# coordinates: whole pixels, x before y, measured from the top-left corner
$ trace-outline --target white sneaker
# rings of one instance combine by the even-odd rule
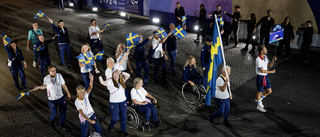
[[[266,109],[265,111],[264,107],[262,103],[258,103],[257,105],[257,109],[262,112],[266,112]]]
[[[36,67],[37,62],[33,61],[33,67]]]
[[[260,103],[264,109],[264,106],[261,98],[260,102],[262,103]],[[255,101],[256,102],[257,102],[256,98]]]

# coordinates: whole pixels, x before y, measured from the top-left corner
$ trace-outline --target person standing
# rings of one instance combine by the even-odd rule
[[[228,66],[224,66],[222,69],[222,74],[217,78],[216,83],[216,89],[215,93],[216,97],[216,101],[219,109],[217,110],[213,113],[209,115],[209,121],[212,123],[214,123],[214,118],[215,118],[222,114],[223,116],[224,114],[224,121],[223,123],[226,127],[231,128],[232,128],[232,126],[229,122],[230,108],[230,99],[232,99],[232,94],[230,88],[229,77],[231,72],[231,68]]]
[[[108,88],[110,94],[109,103],[110,110],[111,114],[111,123],[107,130],[108,133],[110,133],[114,126],[117,122],[119,119],[119,115],[121,115],[121,132],[119,132],[125,136],[130,136],[126,131],[126,124],[127,118],[126,114],[127,110],[127,99],[125,93],[126,84],[124,83],[129,79],[130,75],[131,74],[126,73],[122,73],[122,75],[120,70],[115,70],[112,74],[112,78],[109,80],[104,81],[100,73],[98,73],[100,83]]]
[[[58,6],[59,10],[65,10],[64,7],[64,5],[63,0],[57,0],[58,2]]]
[[[94,127],[95,131],[102,135],[101,132],[101,126],[99,122],[89,100],[89,95],[92,90],[93,84],[93,80],[94,78],[92,74],[90,73],[89,77],[90,81],[90,83],[87,90],[82,86],[81,85],[76,88],[78,98],[76,99],[74,105],[75,103],[76,108],[79,112],[79,116],[81,133],[81,137],[85,137],[87,136],[87,132],[89,127],[89,122]]]
[[[166,55],[162,45],[167,39],[170,35],[171,37],[172,32],[168,33],[168,36],[162,39],[160,39],[160,36],[156,34],[158,32],[154,31],[154,33],[153,31],[154,37],[152,41],[152,47],[151,47],[154,52],[152,55],[152,57],[154,60],[154,79],[156,82],[157,83],[159,82],[158,73],[160,65],[162,66],[162,76],[163,80],[165,80],[166,74],[166,62],[164,61],[168,60],[168,57]]]
[[[116,54],[115,55],[117,62],[121,62],[120,61],[125,55],[126,54],[125,49],[125,45],[123,43],[119,43],[121,44],[118,44],[118,46],[116,50]],[[128,71],[132,74],[133,72],[128,56],[127,56],[124,61],[124,64],[123,62],[120,66],[119,64],[118,70],[121,70],[123,72],[127,72],[127,67],[128,67],[130,71]]]
[[[146,86],[148,86],[149,72],[149,70],[147,58],[145,54],[145,47],[144,47],[146,43],[148,43],[150,39],[152,39],[153,36],[150,36],[143,41],[142,42],[143,38],[141,34],[140,33],[140,37],[141,41],[136,45],[135,50],[134,56],[136,64],[136,77],[141,77],[142,79],[141,72],[143,68],[144,70],[144,74],[143,81]]]
[[[81,75],[84,81],[85,85],[85,89],[88,90],[90,81],[89,74],[94,74],[93,68],[94,69],[96,70],[94,71],[98,71],[97,66],[96,68],[96,63],[93,58],[94,58],[94,56],[92,52],[91,51],[89,44],[85,43],[83,43],[81,49],[81,54],[83,54],[85,58],[85,60],[92,60],[94,61],[94,65],[91,66],[93,67],[86,68],[86,64],[84,64],[79,61],[79,64]],[[92,98],[92,93],[93,95],[92,89],[93,91],[93,85],[92,88],[90,92],[89,97]],[[91,65],[90,63],[87,65]],[[87,55],[88,53],[89,55],[89,56]]]
[[[270,16],[272,16],[272,11],[270,10],[267,11],[267,16],[261,18],[257,24],[254,26],[256,27],[254,31],[255,32],[257,27],[261,24],[260,33],[260,44],[265,44],[266,48],[269,44],[270,30],[272,30],[275,25],[274,19]]]
[[[97,24],[96,26],[96,21],[95,19],[91,19],[91,26],[89,27],[90,43],[91,51],[94,52],[96,48],[100,51],[104,50],[103,49],[102,43],[101,34],[104,30],[100,30],[99,26]]]
[[[272,93],[271,84],[268,75],[268,73],[274,73],[276,72],[275,69],[274,69],[270,71],[269,72],[268,67],[271,68],[276,60],[276,57],[273,57],[272,61],[270,63],[269,61],[266,55],[267,55],[267,51],[268,51],[265,45],[260,45],[258,48],[259,55],[258,56],[256,59],[256,72],[257,74],[256,79],[257,93],[256,95],[257,109],[262,112],[266,112],[266,111],[262,102],[262,100]],[[266,89],[266,91],[263,90]]]
[[[56,73],[56,66],[52,65],[51,64],[48,68],[48,71],[49,73],[44,79],[43,85],[39,86],[35,86],[33,89],[34,91],[39,89],[42,90],[46,89],[47,91],[48,102],[50,111],[51,111],[49,124],[53,129],[54,123],[54,119],[58,112],[57,111],[57,107],[59,107],[60,113],[60,117],[59,124],[61,127],[61,128],[65,130],[66,129],[65,125],[67,109],[67,103],[63,94],[62,88],[64,89],[67,94],[68,100],[71,100],[71,96],[66,84],[61,74],[60,73]]]
[[[149,99],[145,98],[148,97],[152,99],[154,104],[158,103],[157,102],[156,98],[149,94],[142,86],[143,86],[143,82],[141,78],[135,78],[133,82],[134,88],[132,88],[130,93],[132,101],[137,106],[137,110],[140,112],[145,112],[146,120],[145,124],[146,128],[150,131],[153,130],[154,127],[150,124],[150,117],[152,113],[152,119],[153,121],[158,127],[159,123],[157,116],[157,110],[155,106],[155,105],[152,104]]]
[[[31,43],[31,48],[33,48],[39,41],[38,35],[43,35],[42,30],[38,28],[38,23],[33,23],[33,29],[28,32],[27,48],[28,52],[30,49],[30,45]],[[34,56],[33,63],[33,67],[37,67],[37,61],[39,57],[39,53],[38,51],[34,51],[33,49]]]
[[[202,47],[201,51],[201,55],[200,57],[202,69],[204,71],[204,75],[207,75],[207,73],[209,70],[210,51],[212,42],[213,41],[209,38],[211,37],[207,37],[205,41],[205,45]]]
[[[203,42],[205,38],[205,34],[206,30],[205,32],[206,15],[206,9],[203,7],[205,7],[204,4],[201,4],[200,7],[200,12],[196,11],[196,14],[199,14],[199,17],[196,23],[200,24],[199,25],[199,30],[197,34],[197,40],[199,40],[199,37],[201,33],[202,35],[202,40]]]
[[[255,51],[255,47],[256,43],[255,38],[253,38],[254,35],[255,37],[254,32],[256,21],[256,17],[254,13],[251,13],[250,16],[249,20],[240,20],[238,21],[247,23],[247,36],[246,45],[244,49],[246,52],[248,49],[248,47],[250,43],[252,44],[252,48],[250,52],[250,53],[254,53]]]
[[[49,21],[52,25],[52,27],[56,34],[58,34],[58,42],[60,53],[61,63],[63,67],[66,67],[66,64],[64,59],[64,55],[65,51],[67,51],[67,55],[68,59],[67,62],[69,66],[71,62],[71,46],[68,33],[68,30],[65,26],[64,28],[64,24],[63,20],[59,20],[58,23],[59,27],[56,27],[54,24],[52,19],[50,18],[48,18]]]
[[[228,42],[229,44],[230,36],[231,32],[233,32],[234,36],[234,40],[235,46],[233,47],[236,47],[238,43],[238,37],[239,21],[241,16],[240,13],[240,6],[236,6],[235,9],[235,11],[233,15],[230,14],[225,11],[224,12],[226,15],[232,18],[232,21],[231,30],[227,38],[227,44],[225,45],[229,45]]]
[[[285,55],[286,53],[285,57],[288,58],[291,56],[291,52],[290,43],[291,41],[294,42],[294,39],[295,35],[294,37],[293,27],[290,22],[290,17],[286,17],[284,20],[284,21],[281,25],[284,30],[283,37],[283,41],[282,39],[279,43],[279,49],[278,51],[280,58],[282,54],[283,47],[285,44]]]
[[[8,54],[9,58],[8,62],[7,66],[8,65],[12,76],[15,84],[15,86],[18,90],[22,90],[19,85],[19,80],[18,75],[20,76],[22,88],[24,89],[28,89],[26,86],[26,81],[24,69],[27,69],[27,64],[25,60],[24,59],[22,52],[18,47],[17,42],[13,41],[11,41],[10,44],[6,45],[5,42],[3,42],[5,46],[4,45],[5,50]]]
[[[49,40],[44,40],[44,39],[43,35],[38,35],[40,41],[36,44],[37,45],[35,46],[39,48],[44,47],[43,50],[39,50],[40,59],[41,73],[43,77],[47,76],[45,74],[45,65],[50,66],[51,64],[50,55],[48,49],[48,44],[49,44],[56,38],[54,37],[53,37]]]
[[[167,47],[167,51],[170,59],[170,70],[172,71],[173,75],[176,75],[175,68],[175,64],[177,53],[177,37],[174,35],[169,35],[165,43]],[[170,29],[167,33],[173,32],[175,28],[175,26],[172,22],[169,27]]]
[[[314,32],[313,28],[312,23],[313,22],[309,21],[306,22],[307,28],[297,28],[297,29],[305,31],[303,33],[303,40],[301,48],[302,60],[304,60],[304,63],[309,63],[310,61],[310,48],[312,41],[313,34]]]
[[[219,5],[216,6],[217,10],[213,12],[215,13],[211,14],[208,14],[208,18],[209,17],[213,16],[212,17],[210,25],[211,29],[212,27],[215,23],[215,16],[214,15],[218,16],[216,17],[218,18],[222,17],[222,15],[221,6]],[[222,35],[224,32],[223,26],[219,23],[218,22],[219,29]],[[211,32],[211,36],[212,38],[213,30],[213,29],[210,30],[212,30]]]
[[[175,11],[176,23],[177,27],[179,24],[182,28],[183,27],[182,24],[182,16],[185,16],[185,12],[183,7],[181,5],[180,7],[180,2],[177,2],[176,4],[177,8],[176,6]]]

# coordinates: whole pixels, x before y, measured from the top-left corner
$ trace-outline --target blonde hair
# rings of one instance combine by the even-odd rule
[[[87,46],[88,48],[88,52],[92,51],[91,50],[91,48],[88,43],[83,43],[81,49],[81,53],[84,53],[84,46]]]
[[[134,79],[133,83],[134,87],[143,80],[139,77],[138,77]]]
[[[192,55],[190,55],[187,59],[187,60],[184,66],[185,67],[189,65],[192,59],[194,59],[196,58]],[[193,66],[196,68],[196,62]]]
[[[76,89],[77,93],[80,92],[85,92],[86,91],[84,87],[81,85],[79,85],[79,87],[78,85]]]
[[[126,89],[126,84],[123,78],[122,74],[119,74],[119,82],[123,88],[124,89]],[[112,74],[112,79],[113,83],[116,88],[119,88],[118,83],[114,78],[115,72],[116,72],[118,71],[114,71]]]
[[[121,43],[119,43],[116,50],[116,53],[120,53],[120,48],[123,44],[125,48],[125,44]]]

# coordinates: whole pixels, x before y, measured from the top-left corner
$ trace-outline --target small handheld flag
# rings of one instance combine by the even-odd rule
[[[284,29],[282,28],[280,24],[277,24],[273,29],[272,33],[271,31],[270,34],[269,44],[282,40],[283,38]]]
[[[180,26],[178,26],[173,30],[173,34],[179,38],[182,39],[180,38],[184,38],[187,34],[185,30],[179,25]]]
[[[223,17],[220,17],[216,19],[218,20],[218,21],[222,27],[224,26],[224,22]]]
[[[76,57],[80,63],[85,64],[85,69],[93,69],[93,67],[94,63],[93,58],[89,52],[87,53],[83,53],[78,56],[76,56]]]
[[[46,47],[44,46],[38,45],[40,46],[33,47],[33,51],[41,51]]]
[[[132,33],[126,34],[126,39],[128,47],[130,44],[130,46],[137,45],[135,44],[141,40],[141,39],[138,33],[134,33],[130,32]]]
[[[139,43],[138,42],[136,43],[127,45],[127,48],[126,46],[125,51],[130,50],[132,48],[137,47],[135,46]]]
[[[46,17],[46,16],[43,12],[39,10],[39,11],[35,16],[33,19],[36,19],[40,17]]]
[[[100,51],[95,55],[94,60],[101,60],[103,58],[104,50],[103,50],[101,51]]]
[[[102,26],[106,28],[105,29],[111,25],[112,23],[111,21],[110,23],[105,24]]]
[[[29,95],[30,92],[34,90],[31,90],[27,92],[21,92],[19,96],[18,95],[17,100],[21,99],[23,96],[28,95]]]
[[[182,21],[184,25],[186,22],[187,17],[186,16],[182,16]]]
[[[160,36],[162,38],[164,38],[168,36],[168,35],[163,28],[160,28],[159,31],[158,29],[156,34]]]
[[[3,42],[4,42],[4,46],[8,45],[12,40],[5,34],[2,32]]]

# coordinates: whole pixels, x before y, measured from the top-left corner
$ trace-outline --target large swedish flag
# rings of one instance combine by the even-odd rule
[[[158,32],[156,34],[162,38],[164,38],[168,36],[168,35],[163,28],[161,28],[155,32]]]
[[[39,10],[39,12],[35,15],[34,19],[36,19],[40,17],[46,17],[46,16],[43,12]]]
[[[12,40],[5,34],[2,32],[3,41],[5,45],[4,46],[8,45]]]
[[[187,34],[185,30],[179,25],[173,30],[173,34],[179,38],[181,39],[182,38],[186,36]]]
[[[130,32],[132,33],[126,34],[127,47],[126,50],[130,50],[132,48],[136,46],[141,39],[138,33],[134,33]]]
[[[219,30],[218,29],[217,21],[214,25],[213,30],[212,42],[210,52],[210,59],[209,70],[207,74],[208,76],[207,92],[205,100],[206,101],[206,105],[209,106],[211,102],[211,98],[214,97],[215,97],[216,84],[217,74],[217,69],[219,65],[223,62],[222,45],[220,39],[221,35]]]

